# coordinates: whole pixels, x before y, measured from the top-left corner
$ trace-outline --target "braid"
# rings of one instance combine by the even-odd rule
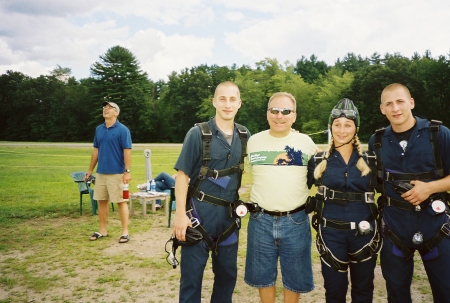
[[[359,157],[359,159],[356,166],[361,171],[361,175],[364,176],[366,176],[371,171],[368,165],[364,159],[363,156],[363,151],[358,137],[355,134],[354,141],[354,145],[357,149]]]
[[[327,161],[329,156],[334,145],[334,141],[332,139],[326,152],[325,152],[323,160],[317,165],[314,171],[314,178],[317,179],[321,178],[323,173],[325,170],[327,165]]]

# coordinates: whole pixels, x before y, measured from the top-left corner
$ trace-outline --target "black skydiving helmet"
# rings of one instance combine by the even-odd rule
[[[358,132],[360,124],[360,117],[359,113],[352,100],[348,99],[349,98],[344,98],[339,101],[330,113],[328,125],[330,133],[332,134],[332,127],[331,127],[333,120],[342,117],[344,117],[348,119],[353,120],[356,126],[356,133]]]

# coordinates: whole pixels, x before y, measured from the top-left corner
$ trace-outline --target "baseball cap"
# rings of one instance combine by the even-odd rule
[[[116,109],[118,114],[120,113],[120,109],[118,105],[116,103],[112,102],[104,101],[102,104],[102,106],[109,105],[114,108]]]

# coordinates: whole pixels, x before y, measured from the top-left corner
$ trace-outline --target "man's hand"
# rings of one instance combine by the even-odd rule
[[[131,180],[131,173],[129,173],[125,172],[123,175],[123,184],[129,184],[129,183]]]
[[[192,226],[192,224],[186,213],[182,213],[176,212],[175,216],[174,225],[174,229],[173,233],[178,240],[182,241],[186,241],[186,232],[187,226]]]
[[[430,189],[429,183],[422,182],[417,180],[414,180],[409,183],[415,186],[410,190],[402,194],[401,197],[403,198],[415,206],[419,205],[420,204],[425,200],[433,193]]]
[[[91,177],[92,173],[93,172],[87,172],[84,177],[84,182],[86,183],[89,178]]]

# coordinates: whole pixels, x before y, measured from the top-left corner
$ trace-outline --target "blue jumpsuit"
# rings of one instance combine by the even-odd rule
[[[217,256],[212,252],[212,269],[214,273],[214,281],[211,302],[232,302],[232,294],[234,290],[237,278],[238,229],[230,237],[219,245]],[[180,265],[181,272],[179,302],[201,302],[201,295],[203,274],[210,253],[205,247],[204,242],[202,241],[196,245],[182,247]],[[241,142],[236,126],[234,132],[231,147],[217,127],[213,118],[208,122],[212,133],[212,140],[210,144],[211,159],[208,164],[208,168],[220,170],[228,168],[238,164],[241,157]],[[202,162],[202,140],[200,127],[193,127],[186,135],[180,155],[175,165],[175,170],[180,170],[189,175],[191,184],[198,178]],[[193,203],[201,220],[201,224],[210,237],[216,238],[220,236],[231,226],[235,219],[231,217],[229,208],[193,199]],[[239,184],[238,173],[230,175],[231,179],[225,189],[205,178],[198,189],[206,194],[226,200],[234,203]]]
[[[370,176],[361,176],[361,172],[356,166],[359,156],[355,148],[347,165],[340,153],[334,150],[329,157],[326,169],[322,176],[322,182],[327,188],[342,192],[357,192],[362,193],[370,191],[369,186]],[[370,242],[373,236],[373,232],[365,235],[358,235],[356,230],[338,230],[320,225],[321,232],[324,242],[334,256],[341,261],[349,261],[349,253],[354,253]],[[374,270],[376,263],[376,256],[374,256],[366,261],[358,263],[350,263],[349,267],[350,271],[351,291],[352,302],[372,302],[374,285],[373,283],[374,275]],[[365,220],[372,214],[368,204],[364,201],[350,201],[345,205],[337,203],[332,200],[325,200],[323,212],[323,217],[329,220],[334,220],[359,223],[361,221]],[[322,274],[324,278],[324,286],[326,290],[326,302],[340,302],[345,303],[348,286],[348,272],[335,272],[327,265],[322,260]],[[374,222],[370,222],[373,228],[375,228]]]
[[[417,122],[404,151],[392,131],[391,126],[387,127],[382,138],[382,161],[385,169],[406,173],[419,173],[432,171],[435,167],[428,121],[421,118],[415,117]],[[423,243],[425,243],[435,235],[449,218],[446,213],[437,215],[433,212],[430,204],[422,211],[405,210],[392,206],[384,205],[382,212],[383,221],[403,243],[412,249],[418,249],[421,245],[412,244],[413,235],[418,232],[423,233]],[[412,281],[414,266],[413,258],[406,260],[396,246],[389,240],[385,238],[380,257],[382,271],[386,284],[388,296],[388,302],[412,302],[410,288]],[[438,246],[436,250],[422,257],[435,302],[450,302],[450,239],[448,235]],[[442,125],[439,132],[439,140],[438,144],[442,159],[444,172],[444,177],[450,174],[450,130]],[[403,200],[393,188],[392,182],[384,181],[386,196],[398,200]],[[369,141],[369,150],[375,151],[375,134]],[[377,159],[381,158],[377,154]]]

